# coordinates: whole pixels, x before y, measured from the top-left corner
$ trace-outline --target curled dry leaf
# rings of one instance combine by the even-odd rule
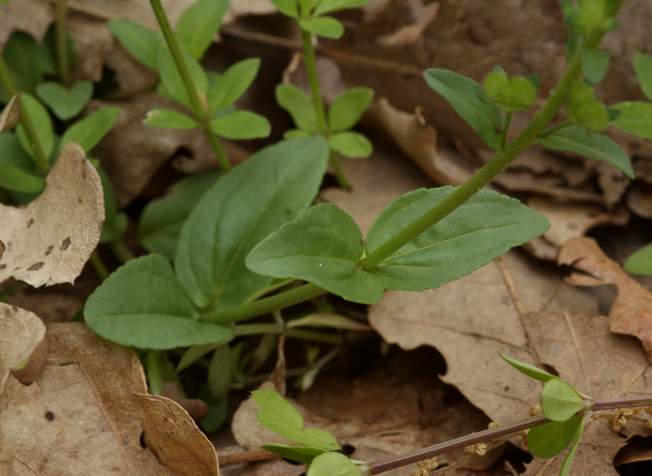
[[[423,6],[423,0],[412,0],[410,3],[412,7],[414,23],[401,27],[395,32],[383,35],[378,38],[377,42],[383,46],[388,47],[399,47],[415,43],[423,37],[423,32],[436,17],[438,13],[440,5],[439,3],[431,3],[428,5]]]
[[[32,356],[44,340],[46,332],[45,326],[36,315],[12,305],[0,303],[0,401],[1,401],[5,384],[11,372],[28,366]],[[38,372],[38,368],[32,370],[32,375]]]
[[[134,351],[102,341],[81,323],[52,324],[48,330],[49,350],[43,372],[33,385],[25,386],[12,377],[8,379],[4,396],[0,400],[0,474],[28,474],[51,475],[67,474],[172,475],[218,475],[216,456],[210,443],[196,427],[189,416],[175,403],[162,397],[144,395],[147,390],[143,370]],[[146,446],[140,446],[143,430]]]
[[[205,417],[209,409],[207,404],[203,400],[188,398],[185,394],[179,382],[171,382],[169,381],[164,383],[162,393],[163,396],[177,403],[195,420],[200,420]]]
[[[0,283],[11,277],[25,282],[35,287],[60,283],[74,282],[99,241],[104,217],[103,191],[97,171],[85,157],[83,150],[77,144],[68,144],[63,149],[56,164],[48,175],[45,190],[39,197],[25,207],[17,208],[0,204],[0,240],[6,249],[0,258]]]
[[[572,273],[566,280],[570,283],[577,286],[598,286],[608,284],[614,284],[618,289],[618,294],[609,313],[609,327],[611,331],[616,333],[635,336],[642,342],[649,359],[652,361],[652,293],[645,288],[627,274],[619,264],[607,257],[594,240],[589,238],[577,238],[567,242],[562,248],[559,257],[559,263],[572,266],[581,272]]]
[[[556,271],[537,264],[517,251],[512,252],[470,275],[438,289],[418,293],[388,292],[379,304],[370,307],[370,323],[386,341],[410,350],[425,345],[435,347],[447,361],[447,372],[442,379],[460,390],[469,401],[499,423],[527,417],[538,402],[540,384],[527,378],[521,377],[498,357],[498,352],[551,369],[586,393],[598,398],[629,394],[649,393],[652,369],[636,341],[609,333],[607,318],[599,315],[597,298],[565,283]],[[423,185],[397,164],[376,155],[364,163],[350,164],[349,175],[354,185],[354,193],[347,194],[329,190],[326,195],[351,214],[364,227],[368,227],[377,209],[400,194]],[[611,460],[626,439],[620,434],[615,434],[606,420],[592,419],[588,427],[574,466],[576,474],[617,475]],[[621,434],[648,434],[650,430],[629,424]],[[554,474],[555,460],[544,474]],[[529,471],[539,468],[539,462],[533,462]]]
[[[9,102],[4,108],[0,114],[0,133],[13,129],[18,123],[20,119],[20,112],[19,97],[20,96],[16,95],[11,98]]]
[[[584,236],[587,232],[596,227],[609,224],[614,225],[625,225],[629,219],[629,213],[622,207],[610,212],[606,212],[600,207],[588,204],[566,203],[543,197],[534,196],[527,202],[530,207],[535,209],[549,220],[551,227],[543,236],[532,241],[526,245],[526,249],[538,258],[553,261],[557,260],[559,248],[567,241],[573,238]]]
[[[18,1],[11,1],[6,4],[0,5],[0,49],[15,30],[27,33],[40,40],[45,34],[50,24],[52,17],[52,11],[50,5],[40,0],[22,0]]]
[[[627,204],[633,213],[643,218],[650,219],[652,218],[652,191],[649,186],[647,186],[636,184],[629,192],[627,196]]]

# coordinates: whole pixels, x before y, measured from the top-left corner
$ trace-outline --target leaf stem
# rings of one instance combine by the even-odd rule
[[[147,376],[149,383],[149,390],[152,395],[160,395],[163,390],[163,385],[164,381],[162,364],[161,360],[163,356],[162,351],[154,350],[148,350],[146,357]]]
[[[503,128],[500,141],[500,150],[504,150],[507,144],[508,138],[509,129],[511,125],[513,117],[513,112],[509,111],[505,117]]]
[[[98,276],[102,281],[106,280],[109,276],[109,272],[106,266],[99,255],[96,249],[91,255],[90,261],[95,271]]]
[[[0,83],[11,97],[19,94],[19,103],[21,107],[20,122],[24,127],[35,155],[34,159],[40,171],[43,175],[47,174],[49,168],[49,164],[37,135],[34,125],[29,115],[25,113],[22,107],[22,99],[18,90],[17,90],[8,66],[1,54],[0,57]]]
[[[122,240],[115,240],[110,243],[110,247],[113,253],[123,264],[131,260],[135,259],[135,256],[131,250],[126,246]]]
[[[329,137],[330,133],[325,111],[325,108],[321,92],[317,68],[315,50],[313,44],[313,37],[308,31],[302,30],[301,34],[305,67],[311,91],[312,100],[320,131],[325,137]],[[345,189],[351,189],[351,185],[346,176],[343,170],[340,158],[337,154],[331,153],[330,160],[335,176],[340,186]]]
[[[285,308],[314,298],[328,292],[312,284],[306,284],[269,297],[245,304],[235,308],[209,313],[203,316],[203,320],[220,322],[222,323],[233,322],[267,314],[273,311]]]
[[[66,29],[67,5],[67,0],[57,0],[56,9],[56,53],[59,73],[61,80],[65,85],[69,85],[70,81],[70,67],[68,59],[68,49]]]
[[[457,450],[479,443],[497,439],[549,422],[545,416],[537,416],[509,425],[485,430],[460,437],[403,455],[389,457],[370,463],[368,470],[369,474],[379,474]],[[648,396],[624,397],[595,401],[589,411],[597,411],[626,408],[652,406],[652,395]]]
[[[191,76],[182,52],[165,11],[160,0],[150,0],[150,4],[153,10],[162,33],[183,82],[196,118],[200,122],[202,130],[210,144],[219,162],[222,169],[227,172],[231,169],[231,165],[218,139],[212,132],[209,126],[210,118],[207,109],[203,104]]]

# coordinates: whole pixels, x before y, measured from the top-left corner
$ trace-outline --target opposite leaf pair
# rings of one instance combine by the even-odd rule
[[[369,0],[271,0],[275,7],[282,13],[297,20],[301,28],[306,32],[322,37],[336,39],[340,38],[344,31],[344,27],[342,23],[336,19],[327,15],[342,10],[358,8],[367,4]]]

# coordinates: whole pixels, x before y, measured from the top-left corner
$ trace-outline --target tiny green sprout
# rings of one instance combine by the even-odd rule
[[[528,79],[524,77],[509,77],[505,71],[498,67],[484,78],[483,84],[485,91],[490,98],[503,109],[510,112],[515,112],[528,109],[535,104],[537,96],[537,91],[535,85]]]
[[[652,245],[647,245],[634,253],[628,258],[625,264],[625,270],[633,274],[647,276],[652,276]]]
[[[570,92],[567,110],[568,115],[571,121],[576,124],[596,132],[601,132],[606,128],[609,122],[609,117],[606,106],[597,99],[594,89],[589,85],[583,82],[578,82]]]

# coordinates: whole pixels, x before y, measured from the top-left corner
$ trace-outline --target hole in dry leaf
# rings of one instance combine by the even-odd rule
[[[147,445],[145,437],[145,432],[143,431],[141,431],[141,433],[139,437],[139,442],[142,449],[147,449]]]
[[[347,443],[342,446],[342,448],[341,452],[346,455],[348,456],[352,455],[355,451],[356,450],[355,446],[352,445]]]
[[[534,458],[527,452],[522,450],[511,443],[507,443],[506,448],[502,456],[494,466],[495,469],[503,469],[507,462],[519,474],[526,472],[526,464],[529,464]]]
[[[614,465],[621,476],[640,476],[652,474],[652,437],[647,437],[635,436],[630,439],[628,443],[620,449],[614,458]]]
[[[170,158],[170,160],[173,160],[182,157],[188,158],[192,158],[194,155],[191,149],[187,147],[182,145],[182,146],[177,147]]]
[[[550,373],[556,376],[559,376],[559,374],[557,370],[552,366],[548,364],[544,363],[542,363],[541,366],[545,370],[549,373]]]
[[[47,421],[52,421],[55,419],[55,415],[51,410],[50,412],[49,410],[45,412],[44,417]]]

